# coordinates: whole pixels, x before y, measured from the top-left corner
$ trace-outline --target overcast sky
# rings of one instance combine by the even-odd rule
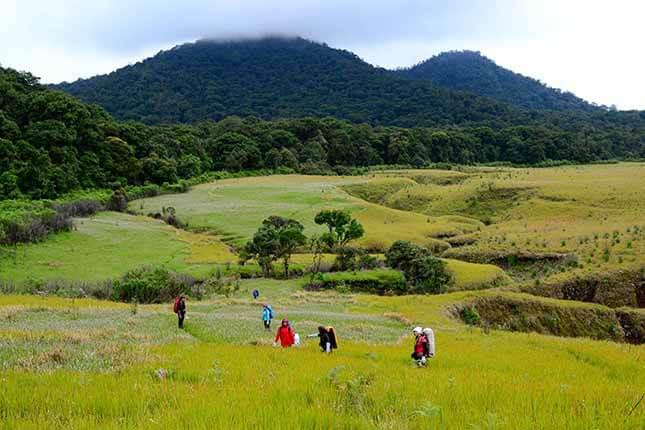
[[[48,83],[105,73],[181,43],[207,37],[251,36],[269,33],[299,35],[352,51],[370,63],[389,68],[410,65],[446,50],[465,49],[479,50],[502,66],[539,79],[551,86],[568,90],[590,101],[608,105],[615,104],[621,109],[645,109],[645,0],[278,0],[0,0],[0,65],[30,71]]]

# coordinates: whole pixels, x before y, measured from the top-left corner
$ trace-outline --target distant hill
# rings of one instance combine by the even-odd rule
[[[603,108],[591,104],[569,92],[549,87],[537,80],[514,72],[498,65],[493,61],[478,52],[470,51],[452,51],[437,55],[410,68],[395,70],[393,74],[419,80],[429,81],[441,87],[453,90],[466,91],[482,96],[490,97],[494,99],[527,109],[542,110],[574,110],[595,111]]]
[[[351,52],[336,49],[300,38],[271,38],[231,41],[202,41],[181,45],[138,63],[120,69],[110,74],[55,86],[87,102],[99,104],[119,119],[135,119],[151,124],[180,122],[188,123],[206,119],[218,120],[229,115],[252,116],[267,119],[313,116],[331,116],[357,122],[368,122],[376,125],[429,126],[490,121],[512,122],[518,114],[511,106],[491,99],[444,89],[427,82],[413,80],[370,65]]]

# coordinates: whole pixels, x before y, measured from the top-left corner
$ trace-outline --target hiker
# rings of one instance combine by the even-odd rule
[[[259,297],[259,293],[260,294],[258,289],[253,289],[252,294],[253,298],[256,299]]]
[[[416,327],[412,330],[415,337],[414,351],[411,355],[411,358],[416,361],[417,365],[421,367],[426,365],[427,359],[430,355],[430,346],[428,336],[426,335],[421,327]]]
[[[318,326],[318,333],[311,334],[307,336],[308,338],[315,337],[319,337],[319,344],[321,348],[323,353],[332,353],[333,349],[337,349],[337,337],[334,328],[330,327],[326,328],[322,326]]]
[[[183,326],[187,308],[186,306],[185,297],[182,295],[176,299],[173,307],[173,311],[177,314],[178,318],[178,328],[183,330]]]
[[[294,331],[290,325],[289,320],[283,319],[280,326],[277,331],[274,341],[274,346],[276,346],[279,339],[280,343],[283,348],[290,347],[294,344]]]
[[[271,323],[274,316],[271,306],[268,304],[264,304],[263,307],[262,314],[262,318],[264,326],[266,330],[270,330]]]

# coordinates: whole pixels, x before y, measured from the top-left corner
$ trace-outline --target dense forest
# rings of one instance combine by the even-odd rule
[[[645,112],[613,112],[557,114],[537,116],[530,122],[499,126],[495,121],[471,126],[447,126],[407,128],[372,126],[329,117],[321,118],[309,117],[268,121],[252,117],[229,116],[219,121],[205,121],[190,125],[149,126],[139,122],[121,122],[114,119],[100,107],[86,104],[65,93],[43,87],[31,74],[0,68],[0,198],[53,198],[77,189],[114,188],[127,185],[172,183],[210,171],[220,170],[235,171],[260,168],[273,169],[281,168],[306,173],[346,172],[348,167],[387,164],[403,164],[421,167],[431,162],[468,163],[503,161],[530,164],[553,160],[585,162],[614,158],[645,157]]]
[[[548,87],[539,81],[513,72],[497,65],[493,61],[477,52],[471,51],[452,51],[437,55],[412,67],[393,71],[397,75],[419,80],[427,80],[443,88],[468,92],[511,104],[518,107],[537,110],[555,110],[560,111],[571,110],[598,111],[606,108],[593,105],[577,97],[571,93]]]
[[[516,122],[520,114],[504,103],[466,93],[446,90],[427,82],[408,79],[369,65],[352,53],[298,38],[265,38],[265,39],[224,42],[202,41],[181,45],[138,63],[106,75],[56,86],[86,102],[99,104],[119,119],[131,119],[150,124],[175,123],[191,123],[207,119],[218,120],[230,115],[253,116],[264,119],[295,118],[308,116],[341,118],[357,123],[365,122],[375,125],[393,125],[405,127],[491,122],[502,124]]]

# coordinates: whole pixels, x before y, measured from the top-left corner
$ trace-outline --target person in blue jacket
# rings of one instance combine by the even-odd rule
[[[262,319],[266,330],[270,330],[271,322],[274,316],[273,311],[270,305],[268,304],[264,304],[262,312]]]

